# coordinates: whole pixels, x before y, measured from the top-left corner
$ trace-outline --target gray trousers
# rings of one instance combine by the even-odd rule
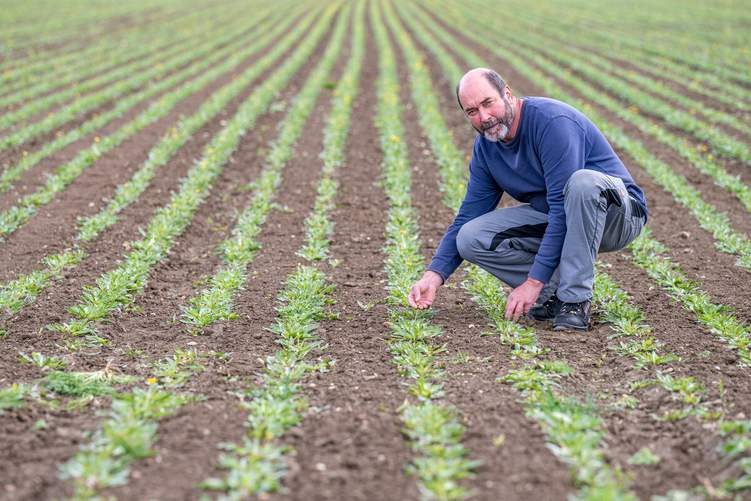
[[[591,170],[578,170],[571,176],[564,189],[564,209],[566,217],[566,233],[559,266],[541,292],[538,302],[543,302],[555,293],[562,302],[580,302],[591,299],[594,275],[594,264],[598,253],[622,249],[638,236],[644,226],[646,218],[637,202],[629,196],[621,179]],[[465,223],[457,234],[457,248],[463,258],[480,266],[511,287],[516,287],[525,281],[535,258],[548,222],[547,214],[539,212],[527,204],[513,207],[498,209]]]

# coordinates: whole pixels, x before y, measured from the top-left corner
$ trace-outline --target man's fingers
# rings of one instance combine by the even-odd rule
[[[521,317],[523,315],[525,306],[523,302],[518,302],[514,311],[514,321],[518,321]]]
[[[418,286],[413,286],[410,291],[409,295],[408,296],[408,303],[413,307],[418,307],[419,302],[421,298],[420,295],[420,291]]]
[[[507,301],[507,305],[504,316],[506,320],[510,320],[512,317],[512,312],[516,305],[516,303],[515,299],[510,296],[509,297]]]

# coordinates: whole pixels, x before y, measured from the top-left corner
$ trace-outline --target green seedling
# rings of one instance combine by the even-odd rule
[[[57,357],[44,355],[39,352],[34,352],[30,355],[19,351],[19,360],[23,363],[33,365],[43,370],[56,369],[65,367],[66,363],[65,361]]]
[[[77,397],[110,395],[115,391],[114,386],[130,384],[136,380],[134,376],[120,375],[115,375],[105,370],[93,372],[67,372],[55,371],[48,374],[42,379],[40,384],[45,388],[58,394],[63,395]]]
[[[27,398],[34,398],[38,395],[38,391],[36,387],[31,385],[14,383],[13,385],[0,389],[0,414],[2,414],[4,410],[22,407]]]
[[[658,464],[660,461],[660,457],[656,455],[647,447],[643,447],[638,451],[631,456],[628,460],[628,464],[642,466],[648,466]]]

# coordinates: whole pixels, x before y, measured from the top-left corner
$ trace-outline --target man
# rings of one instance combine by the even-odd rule
[[[477,264],[513,288],[508,297],[505,318],[516,320],[525,314],[537,320],[552,320],[555,330],[588,329],[595,261],[598,251],[613,251],[623,248],[641,232],[648,214],[644,195],[603,135],[587,117],[573,107],[552,99],[536,97],[517,98],[499,75],[493,70],[478,67],[466,73],[456,87],[457,99],[465,115],[478,134],[474,144],[466,195],[454,220],[446,232],[426,272],[412,287],[408,299],[413,308],[430,308],[438,289],[465,259]],[[496,209],[504,191],[525,204],[508,208]]]

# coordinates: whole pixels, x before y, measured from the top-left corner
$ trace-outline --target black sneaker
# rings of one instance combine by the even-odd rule
[[[557,315],[563,303],[559,300],[554,293],[549,299],[542,304],[536,304],[529,309],[528,315],[529,317],[539,321],[546,321],[553,320]]]
[[[553,324],[555,330],[565,330],[569,329],[580,330],[587,330],[589,326],[590,314],[590,300],[577,303],[562,303],[559,313],[555,317]]]

